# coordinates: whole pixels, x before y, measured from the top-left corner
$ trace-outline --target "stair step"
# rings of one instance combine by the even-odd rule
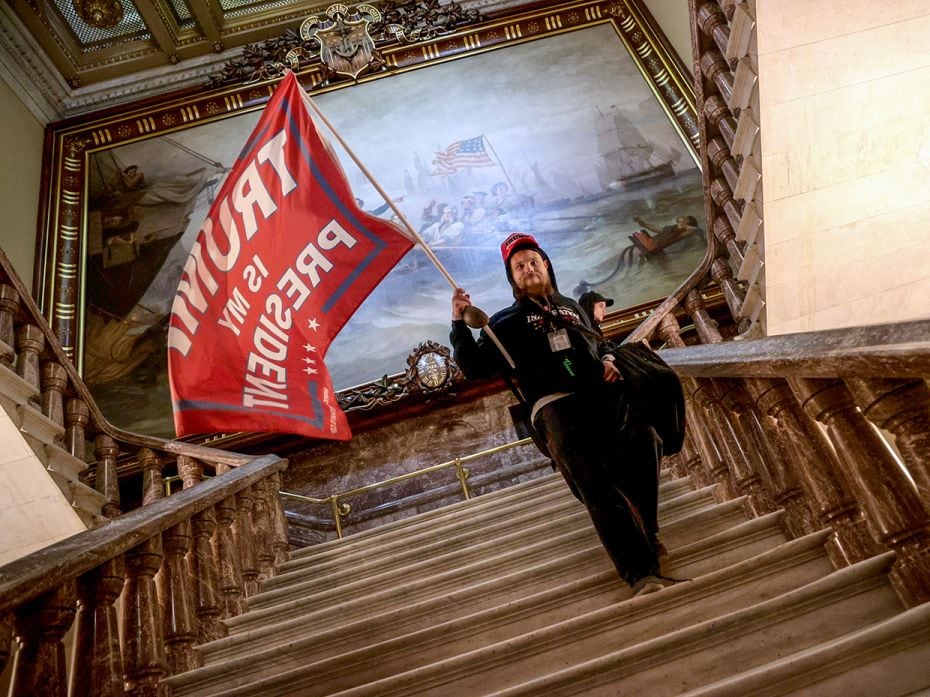
[[[681,697],[779,697],[785,695],[807,694],[826,697],[925,697],[930,694],[930,623],[930,603],[925,603],[889,619],[840,638],[785,657],[755,669],[689,692]]]
[[[548,489],[559,489],[565,486],[560,476],[554,473],[508,487],[493,491],[476,498],[455,502],[450,505],[392,521],[376,527],[353,533],[345,538],[332,540],[293,551],[291,560],[281,567],[285,568],[307,557],[324,557],[344,554],[348,548],[369,543],[374,539],[383,540],[408,534],[409,528],[424,525],[429,525],[457,515],[463,510],[475,514],[485,507],[503,507],[533,496],[540,491]]]
[[[552,474],[502,490],[495,491],[477,498],[452,504],[444,508],[419,514],[344,538],[297,550],[289,561],[279,567],[280,576],[296,569],[329,562],[342,565],[355,556],[368,558],[373,550],[381,551],[393,541],[404,540],[412,535],[436,537],[448,530],[481,529],[487,521],[500,516],[505,506],[522,508],[549,501],[551,497],[567,501],[575,501],[560,474]],[[660,501],[673,499],[691,490],[689,478],[673,479],[665,472],[660,483]]]
[[[593,538],[586,546],[546,561],[507,573],[489,574],[485,565],[466,578],[452,574],[412,581],[400,590],[382,589],[370,593],[329,608],[318,608],[317,612],[294,617],[300,607],[297,602],[282,612],[272,608],[227,620],[231,634],[228,638],[206,645],[203,649],[206,655],[218,645],[234,645],[241,634],[247,633],[251,641],[260,641],[260,635],[267,635],[269,641],[290,639],[311,629],[321,629],[334,624],[339,627],[355,617],[363,617],[373,612],[418,614],[439,621],[500,604],[514,602],[530,593],[565,584],[603,572],[620,587],[626,587],[619,580],[606,554]],[[683,544],[680,549],[672,536],[669,547],[672,554],[662,561],[666,571],[684,574],[712,567],[714,548],[729,550],[727,559],[738,561],[775,547],[783,541],[776,516],[766,520],[745,521],[741,527],[729,527],[696,543]],[[732,541],[746,535],[741,557]],[[288,626],[272,625],[275,621],[286,622]]]
[[[320,694],[358,684],[363,680],[375,680],[429,660],[433,661],[480,648],[496,642],[512,640],[504,649],[493,649],[497,654],[519,644],[521,635],[568,621],[587,626],[575,629],[597,643],[597,637],[625,625],[624,634],[644,638],[643,624],[655,631],[663,630],[663,623],[648,620],[654,613],[638,616],[638,626],[626,606],[631,593],[612,571],[603,571],[571,583],[447,621],[438,623],[425,602],[417,612],[385,613],[321,633],[312,631],[302,637],[266,646],[262,641],[238,641],[239,659],[231,660],[229,639],[202,646],[207,666],[195,685],[186,685],[186,689],[196,688],[199,694],[210,694],[209,679],[222,678],[224,683],[268,678],[298,667],[316,673],[319,691],[306,694]],[[826,531],[797,540],[681,586],[689,588],[667,609],[680,612],[679,622],[696,622],[736,603],[773,596],[828,574],[832,569],[823,548]],[[675,573],[674,558],[666,572]],[[352,665],[352,671],[344,671],[344,665]]]
[[[384,603],[389,609],[399,609],[408,604],[436,597],[444,597],[467,588],[470,584],[483,584],[492,578],[508,598],[561,582],[575,574],[596,570],[614,570],[592,530],[565,533],[550,541],[537,544],[518,553],[491,558],[432,576],[406,579],[404,583],[392,587],[374,580],[350,595],[328,592],[300,597],[284,603],[252,611],[226,621],[231,633],[251,629],[263,623],[289,619],[299,612],[319,623],[342,623],[354,616],[363,616],[373,607]],[[697,542],[679,545],[674,537],[669,537],[668,544],[677,572],[691,577],[773,548],[785,541],[779,525],[781,515],[773,514],[724,529]],[[486,587],[480,602],[490,602],[493,596]],[[719,554],[719,565],[715,560],[715,554]]]
[[[901,612],[901,604],[885,576],[894,558],[890,553],[839,570],[825,578],[774,598],[559,671],[492,693],[498,697],[513,697],[543,694],[554,697],[581,695],[588,697],[615,695],[619,683],[630,694],[648,694],[652,697],[671,697],[722,680],[737,666],[755,668],[779,659],[787,654],[810,648],[862,630],[875,622],[891,618]],[[456,681],[457,675],[446,673],[444,689]],[[661,594],[643,597],[644,602],[659,602]],[[393,694],[378,685],[378,697]],[[432,692],[421,690],[417,693],[425,695]]]
[[[466,566],[481,564],[491,573],[499,573],[501,569],[512,569],[526,558],[537,563],[598,542],[586,510],[578,505],[531,527],[487,540],[448,553],[434,554],[402,566],[381,571],[373,568],[368,575],[356,577],[351,569],[334,572],[333,577],[292,583],[252,596],[247,600],[249,609],[258,610],[312,596],[314,601],[331,603],[344,601],[370,592],[371,588],[387,589],[392,587],[409,585],[412,579],[433,577]],[[667,546],[675,541],[668,536],[680,528],[670,527],[669,531],[660,533]],[[659,511],[660,530],[663,523],[663,509]],[[347,577],[345,584],[337,582]]]
[[[387,569],[391,565],[403,564],[411,552],[431,553],[441,541],[445,551],[452,551],[485,539],[492,539],[496,536],[535,522],[547,516],[557,516],[564,512],[576,512],[582,507],[578,501],[566,499],[560,490],[542,491],[533,501],[531,506],[522,506],[517,514],[506,510],[492,509],[474,517],[469,527],[458,525],[456,520],[445,526],[434,525],[423,530],[411,530],[409,534],[377,545],[373,544],[358,545],[342,554],[321,561],[313,557],[302,558],[296,563],[292,562],[282,566],[283,572],[263,582],[263,590],[269,590],[290,583],[296,578],[306,581],[327,576],[335,571],[353,568],[369,567]]]
[[[589,525],[589,519],[583,506],[571,496],[556,490],[535,498],[531,507],[522,507],[517,514],[502,514],[499,509],[492,510],[482,526],[470,519],[467,526],[456,523],[410,534],[373,549],[368,546],[357,549],[351,554],[308,567],[302,565],[263,582],[263,594],[250,598],[250,607],[257,607],[264,603],[269,593],[302,584],[306,587],[316,583],[315,590],[322,590],[357,581],[370,581],[371,577],[396,570],[411,574],[411,566],[427,560],[434,565],[445,559],[453,563],[462,563],[474,554],[483,554],[491,547],[521,546],[538,537],[552,534],[546,531],[556,526],[566,530]],[[661,522],[682,520],[692,511],[710,510],[714,503],[711,491],[702,490],[674,498],[659,505],[659,516]]]

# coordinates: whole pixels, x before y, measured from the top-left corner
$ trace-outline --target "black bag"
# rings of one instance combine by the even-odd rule
[[[631,398],[645,421],[654,428],[663,443],[663,455],[671,455],[678,453],[682,447],[685,429],[685,414],[684,397],[680,379],[668,364],[651,348],[640,342],[612,346],[612,352],[615,357],[615,365],[622,375]]]

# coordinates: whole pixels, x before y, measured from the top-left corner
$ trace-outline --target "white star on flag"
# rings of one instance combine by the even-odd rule
[[[316,348],[312,345],[308,343],[304,345],[304,350],[305,350],[309,352],[316,352]]]
[[[313,359],[308,357],[304,357],[303,359],[305,363],[312,365],[316,365],[316,361]]]
[[[318,372],[317,370],[309,367],[306,367],[303,372],[304,372],[309,375],[317,374]]]
[[[319,326],[319,324],[316,320],[311,318],[308,321],[309,328],[313,330],[317,330]]]

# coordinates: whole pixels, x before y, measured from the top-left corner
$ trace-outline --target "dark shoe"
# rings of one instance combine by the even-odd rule
[[[665,586],[661,579],[653,574],[642,578],[631,585],[633,597],[644,595],[662,590]]]

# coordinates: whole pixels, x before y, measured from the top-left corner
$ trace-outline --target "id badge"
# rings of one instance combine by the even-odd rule
[[[550,332],[548,335],[548,339],[551,352],[557,352],[567,350],[571,348],[571,342],[567,330],[563,328],[558,330]]]

